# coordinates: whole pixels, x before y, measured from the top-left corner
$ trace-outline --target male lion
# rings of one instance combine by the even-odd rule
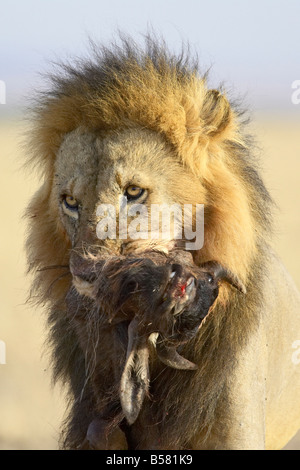
[[[300,335],[299,294],[288,274],[270,247],[272,201],[257,171],[252,154],[253,145],[240,112],[221,91],[208,89],[205,77],[199,74],[196,63],[183,54],[177,57],[169,52],[164,43],[148,38],[142,51],[133,41],[125,39],[110,48],[99,48],[93,59],[62,67],[62,72],[52,77],[52,88],[42,95],[36,105],[31,140],[31,161],[40,167],[43,183],[28,207],[29,235],[27,244],[29,267],[35,275],[32,291],[38,301],[48,306],[49,338],[53,352],[54,374],[70,387],[70,413],[62,434],[62,448],[71,449],[278,449],[283,447],[300,427],[299,387],[300,369],[292,360],[292,344]],[[185,237],[137,237],[123,237],[118,227],[114,237],[99,237],[99,205],[108,204],[119,223],[122,197],[129,206],[137,202],[149,212],[153,204],[204,205],[204,245],[198,250],[188,250]]]

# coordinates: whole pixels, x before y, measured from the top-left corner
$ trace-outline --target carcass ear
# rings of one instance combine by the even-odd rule
[[[182,356],[177,352],[175,346],[169,346],[162,340],[161,336],[156,333],[150,334],[149,340],[153,345],[156,349],[157,354],[159,359],[166,365],[172,368],[182,370],[197,370],[198,366]]]
[[[201,112],[201,117],[204,121],[206,132],[207,135],[212,138],[216,138],[223,137],[225,131],[229,129],[233,123],[234,119],[234,114],[229,103],[227,99],[220,91],[212,89],[207,91],[205,98],[203,106]]]
[[[148,393],[149,385],[149,367],[148,363],[149,355],[149,351],[147,342],[148,338],[143,336],[139,337],[137,329],[138,325],[138,321],[135,317],[131,322],[128,328],[128,343],[126,363],[122,374],[120,386],[120,400],[123,411],[127,420],[130,425],[136,420],[141,409],[145,395]]]

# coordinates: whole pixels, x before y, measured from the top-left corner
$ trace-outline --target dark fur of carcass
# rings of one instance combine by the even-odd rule
[[[72,323],[75,327],[82,348],[86,358],[87,380],[91,382],[96,404],[95,417],[89,426],[82,448],[105,449],[122,449],[128,447],[125,435],[121,430],[132,424],[138,416],[144,401],[149,395],[150,374],[149,369],[149,360],[157,358],[171,368],[194,371],[198,366],[179,354],[176,349],[195,335],[203,320],[208,314],[218,295],[220,280],[225,280],[243,292],[244,288],[234,276],[216,262],[209,262],[199,267],[195,266],[190,253],[178,250],[170,255],[151,251],[140,256],[112,257],[94,260],[85,259],[77,255],[73,255],[71,267],[73,275],[91,286],[91,297],[82,296],[72,287],[67,296],[68,312]],[[103,355],[104,346],[113,351],[113,361],[111,373],[107,376],[102,372],[106,370],[100,364],[107,359]],[[99,398],[104,385],[109,392],[104,400]]]

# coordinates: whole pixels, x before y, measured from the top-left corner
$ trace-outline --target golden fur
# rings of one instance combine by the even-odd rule
[[[129,40],[123,39],[122,45],[97,51],[93,60],[65,66],[52,78],[53,84],[50,92],[40,96],[34,110],[33,127],[30,139],[30,163],[36,164],[42,172],[43,184],[28,208],[30,231],[27,244],[29,265],[35,276],[32,292],[33,298],[48,305],[49,311],[50,341],[53,348],[55,375],[71,385],[74,397],[79,394],[84,380],[84,358],[72,329],[65,314],[64,298],[71,283],[71,276],[68,267],[72,245],[69,234],[61,221],[55,192],[57,156],[67,134],[78,131],[118,142],[118,135],[124,135],[124,142],[136,134],[137,140],[157,138],[157,146],[165,145],[168,158],[176,160],[178,167],[177,180],[169,176],[180,204],[191,201],[205,204],[205,246],[193,256],[196,264],[209,260],[215,260],[227,267],[246,284],[248,293],[244,298],[227,287],[222,287],[222,294],[214,312],[200,330],[199,335],[185,347],[187,357],[199,364],[199,370],[193,374],[179,371],[163,370],[160,364],[153,365],[152,375],[157,378],[153,386],[153,396],[160,397],[154,407],[146,406],[132,432],[133,438],[143,433],[143,423],[160,423],[165,448],[181,448],[192,444],[196,448],[216,432],[214,427],[218,416],[225,436],[230,434],[231,417],[222,414],[228,403],[228,386],[238,355],[261,320],[261,308],[264,302],[262,286],[268,260],[268,239],[270,231],[270,198],[256,170],[252,154],[253,143],[246,133],[241,111],[220,91],[207,88],[206,76],[200,76],[196,65],[183,55],[178,58],[169,53],[164,45],[148,38],[144,52]],[[66,431],[66,447],[77,446],[81,433],[74,428],[83,428],[87,423],[78,423],[75,417],[71,425],[72,431]],[[196,410],[191,397],[201,397]],[[71,412],[75,416],[79,404],[74,403]],[[146,437],[139,447],[147,446]],[[178,422],[182,428],[178,435]]]

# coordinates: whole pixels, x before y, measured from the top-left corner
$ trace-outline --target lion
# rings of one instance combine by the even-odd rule
[[[281,449],[300,428],[299,386],[300,378],[299,368],[292,360],[292,344],[300,335],[300,295],[285,268],[272,248],[273,202],[258,171],[253,139],[249,134],[244,112],[222,90],[208,88],[206,74],[201,74],[197,61],[187,52],[177,55],[170,52],[163,41],[147,36],[144,47],[139,47],[131,38],[121,37],[121,43],[95,48],[93,58],[65,65],[53,75],[50,90],[38,96],[34,109],[29,146],[29,164],[39,168],[42,186],[33,197],[27,210],[29,225],[27,247],[29,271],[34,275],[31,297],[46,308],[54,378],[63,382],[69,391],[70,409],[62,429],[60,446],[64,449]],[[139,204],[148,211],[153,204],[204,205],[204,243],[198,250],[188,250],[184,238],[123,237],[117,229],[116,237],[98,238],[99,205],[111,205],[117,221],[121,218],[120,197],[129,205]]]

